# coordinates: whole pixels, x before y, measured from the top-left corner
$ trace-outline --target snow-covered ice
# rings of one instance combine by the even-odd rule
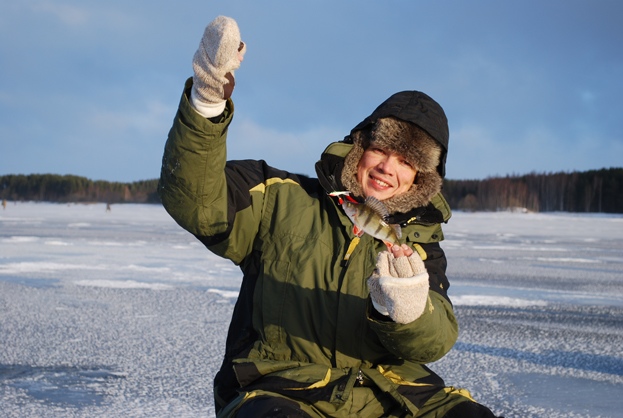
[[[10,202],[0,216],[0,416],[15,417],[209,417],[214,415],[211,382],[220,364],[226,331],[242,277],[236,266],[209,253],[197,240],[177,226],[159,205],[113,205],[110,213],[100,204],[89,205]],[[451,295],[461,327],[459,341],[446,357],[430,366],[451,385],[469,388],[475,398],[506,417],[618,417],[623,409],[623,223],[623,215],[599,215],[456,212],[444,230]]]

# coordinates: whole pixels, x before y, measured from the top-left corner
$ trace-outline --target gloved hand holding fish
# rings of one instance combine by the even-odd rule
[[[394,247],[393,252],[385,251],[379,253],[375,271],[368,280],[368,284],[373,305],[378,312],[389,317],[397,323],[406,324],[418,319],[424,311],[428,300],[429,282],[429,276],[423,261],[418,253],[403,245],[401,252]],[[396,253],[403,253],[406,255],[395,257]]]
[[[367,233],[384,242],[390,251],[384,251],[378,254],[375,272],[368,280],[368,284],[373,305],[376,310],[383,315],[389,316],[395,322],[405,324],[412,322],[421,316],[427,304],[429,287],[429,276],[423,261],[418,253],[405,245],[400,248],[401,229],[399,225],[392,225],[387,222],[388,216],[387,210],[382,202],[373,197],[367,197],[364,203],[351,202],[348,198],[348,192],[335,192],[331,195],[340,197],[340,202],[345,212],[354,224],[353,232],[357,236]],[[340,195],[347,195],[343,199]]]

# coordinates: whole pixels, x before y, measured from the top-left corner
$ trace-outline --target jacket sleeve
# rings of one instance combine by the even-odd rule
[[[428,255],[425,262],[429,275],[430,290],[429,291],[427,305],[422,315],[414,321],[408,324],[398,324],[376,313],[373,307],[369,308],[369,316],[371,327],[376,333],[386,349],[399,358],[420,363],[428,363],[438,360],[448,353],[458,338],[458,325],[450,301],[447,296],[447,289],[449,285],[445,275],[446,261],[445,255],[437,243],[422,245]]]
[[[224,113],[218,118],[207,119],[198,114],[190,105],[189,96],[192,78],[186,84],[173,125],[169,133],[164,152],[158,190],[164,206],[167,211],[178,224],[198,238],[215,253],[238,263],[251,251],[253,239],[259,224],[262,194],[258,193],[252,198],[250,191],[254,184],[261,183],[261,162],[253,161],[237,163],[226,163],[226,147],[227,129],[232,120],[234,111],[233,102],[229,99]]]

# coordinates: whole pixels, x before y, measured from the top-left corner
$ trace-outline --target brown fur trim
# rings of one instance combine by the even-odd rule
[[[440,145],[426,132],[414,124],[390,117],[379,119],[374,126],[371,133],[371,143],[380,148],[390,150],[402,156],[419,172],[431,172],[436,171],[441,153]]]
[[[358,164],[364,152],[363,140],[364,131],[356,131],[351,136],[353,140],[353,146],[345,158],[341,176],[341,180],[346,189],[354,195],[358,197],[363,197],[363,190],[357,179]]]
[[[383,201],[390,213],[405,213],[412,209],[427,205],[433,196],[441,190],[442,179],[437,171],[441,150],[437,142],[424,131],[413,124],[390,117],[379,119],[371,130],[367,129],[352,132],[353,147],[345,158],[341,179],[345,187],[355,196],[363,197],[363,190],[357,179],[357,171],[359,162],[365,149],[373,144],[379,148],[389,150],[404,156],[407,160],[417,171],[415,182],[408,191]]]

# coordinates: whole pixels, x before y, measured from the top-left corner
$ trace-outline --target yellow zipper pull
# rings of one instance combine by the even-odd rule
[[[427,254],[426,252],[421,245],[417,243],[413,243],[413,246],[416,251],[420,256],[423,259],[421,260],[426,260],[427,258]]]
[[[350,258],[350,257],[359,243],[361,239],[357,236],[355,236],[351,241],[349,245],[346,253],[343,259],[342,265],[343,263],[344,267],[348,262]]]

